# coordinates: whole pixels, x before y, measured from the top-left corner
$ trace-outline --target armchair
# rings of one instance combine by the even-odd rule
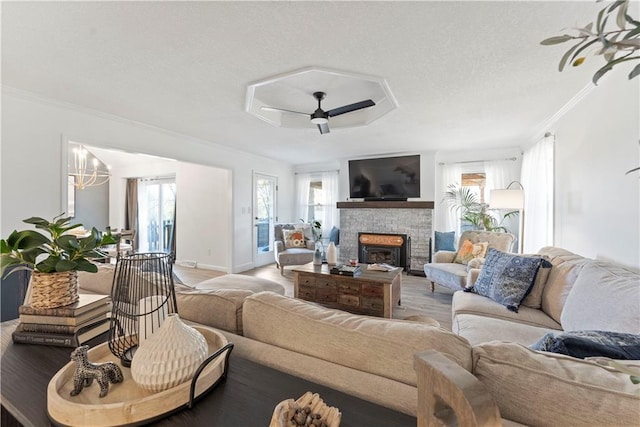
[[[299,224],[274,224],[274,252],[276,265],[280,270],[283,276],[285,266],[306,264],[313,261],[315,250],[315,243],[311,229],[310,224],[297,223]],[[294,235],[297,230],[302,235]]]
[[[475,269],[481,266],[482,258],[464,263],[454,262],[456,259],[457,252],[441,250],[434,254],[433,262],[424,265],[425,276],[430,283],[431,291],[435,291],[435,283],[449,288],[455,291],[463,289],[473,283],[472,278],[477,276]],[[484,253],[491,247],[504,252],[511,252],[515,239],[514,234],[473,230],[469,230],[462,233],[459,240],[458,251],[463,247],[463,243],[468,240],[473,245],[480,243],[487,243]]]

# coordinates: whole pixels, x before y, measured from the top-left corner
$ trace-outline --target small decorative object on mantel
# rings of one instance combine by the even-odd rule
[[[337,264],[337,249],[334,243],[335,242],[330,242],[327,249],[327,262],[329,265],[333,265]]]
[[[111,297],[112,301],[112,309],[109,339],[109,347],[112,353],[120,359],[123,366],[130,367],[136,350],[142,347],[142,342],[146,343],[152,334],[160,329],[166,317],[172,313],[178,313],[174,286],[172,266],[172,255],[164,253],[137,253],[131,255],[119,256],[117,260]]]
[[[339,427],[341,419],[341,413],[337,408],[327,406],[317,393],[308,392],[295,401],[290,399],[280,402],[274,410],[272,418],[269,427]]]
[[[89,387],[95,378],[100,387],[100,392],[99,397],[105,397],[109,390],[109,383],[121,383],[124,377],[120,368],[114,362],[108,362],[96,364],[89,362],[87,354],[90,346],[84,345],[77,348],[71,353],[70,357],[76,364],[76,368],[73,377],[74,388],[70,393],[71,396],[77,396],[85,387]]]
[[[99,247],[117,242],[110,233],[100,234],[96,228],[92,229],[88,236],[80,238],[73,234],[72,230],[82,227],[82,224],[70,224],[71,217],[63,217],[64,213],[50,221],[39,217],[32,217],[22,221],[33,225],[38,229],[46,231],[50,237],[33,230],[13,231],[6,240],[0,240],[1,270],[3,276],[7,267],[16,266],[11,272],[27,269],[33,270],[26,303],[34,308],[55,308],[72,304],[78,301],[77,271],[97,272],[97,266],[91,262],[89,258],[100,258],[106,256],[99,251]]]
[[[207,356],[208,345],[203,335],[198,331],[182,322],[176,312],[168,315],[159,330],[152,335],[137,349],[131,364],[131,375],[135,382],[145,389],[156,392],[162,391],[180,384],[192,378],[199,366],[203,363]]]

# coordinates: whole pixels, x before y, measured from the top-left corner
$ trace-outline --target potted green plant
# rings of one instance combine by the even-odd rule
[[[108,229],[106,233],[101,233],[94,227],[86,237],[79,237],[69,232],[82,226],[82,224],[70,224],[71,217],[63,217],[64,213],[50,221],[39,217],[32,217],[22,221],[34,225],[36,229],[45,231],[48,236],[35,230],[14,231],[5,239],[0,240],[0,264],[2,277],[8,268],[32,270],[31,286],[31,305],[36,308],[53,308],[74,303],[78,300],[77,283],[77,271],[97,272],[97,266],[89,260],[93,258],[100,258],[106,256],[98,249],[104,245],[117,243]]]
[[[444,201],[449,207],[453,211],[459,212],[461,220],[470,224],[474,230],[480,230],[502,232],[510,232],[503,224],[506,219],[517,216],[519,211],[512,211],[508,212],[499,218],[496,213],[489,209],[487,203],[482,203],[478,200],[478,196],[468,187],[450,184],[444,194]]]

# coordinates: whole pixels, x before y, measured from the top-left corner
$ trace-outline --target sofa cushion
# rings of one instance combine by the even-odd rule
[[[465,239],[461,244],[454,259],[454,263],[458,263],[460,264],[467,265],[470,260],[477,258],[484,258],[487,251],[488,246],[488,242],[481,242],[473,243],[469,240]]]
[[[107,295],[111,294],[112,287],[115,270],[115,266],[107,263],[97,264],[99,270],[95,273],[81,271],[78,272],[78,284],[80,293],[91,293]]]
[[[284,295],[285,289],[282,285],[274,281],[257,277],[240,274],[224,274],[224,275],[206,280],[198,283],[193,288],[201,290],[208,289],[212,290],[223,289],[239,289],[252,291],[252,293],[255,293],[263,291],[270,291]]]
[[[465,369],[470,370],[470,347],[467,341],[449,331],[417,322],[377,318],[352,314],[319,306],[305,301],[285,297],[269,292],[262,292],[249,297],[244,301],[243,314],[244,336],[263,342],[380,376],[416,386],[416,376],[413,366],[413,354],[419,351],[434,349],[446,354]]]
[[[528,425],[548,425],[565,426],[588,425],[637,425],[640,418],[640,396],[637,392],[639,387],[631,382],[628,375],[599,365],[593,362],[545,352],[536,352],[518,344],[501,342],[491,342],[473,347],[473,373],[489,391],[497,403],[503,417]]]
[[[242,307],[245,299],[254,293],[249,290],[227,289],[211,290],[213,289],[195,289],[191,290],[181,290],[176,293],[176,298],[178,310],[181,318],[237,334],[243,334],[242,319]]]
[[[221,276],[205,280],[190,288],[180,285],[176,285],[176,297],[180,316],[185,319],[238,334],[243,334],[242,313],[242,308],[245,298],[258,292],[269,291],[284,295],[285,291],[284,287],[278,283],[267,279],[239,274],[226,274]]]
[[[565,301],[580,271],[590,260],[570,252],[561,248],[553,247],[544,247],[539,252],[540,255],[547,255],[552,263],[552,267],[543,290],[541,306],[542,310],[559,323]]]
[[[534,344],[544,335],[551,332],[559,332],[556,329],[541,327],[528,324],[474,314],[459,314],[452,320],[452,330],[469,341],[472,345],[476,345],[496,340],[500,340],[509,341],[527,346]]]
[[[583,359],[589,357],[606,357],[614,359],[627,360],[640,360],[640,335],[607,331],[572,331],[574,332],[551,333],[547,334],[529,348],[538,351],[544,351],[562,354]]]
[[[428,263],[424,265],[424,269],[427,279],[444,286],[454,289],[463,289],[467,284],[467,276],[468,274],[466,266],[456,263]]]
[[[561,317],[561,323],[565,331],[588,330],[596,330],[625,332],[635,334],[640,334],[640,275],[615,264],[599,261],[592,261],[581,270],[566,300]]]
[[[526,255],[528,256],[541,257],[543,260],[537,274],[532,288],[522,301],[521,305],[528,307],[537,309],[541,308],[543,292],[552,266],[548,256],[544,255]]]
[[[517,313],[509,310],[505,310],[504,306],[486,297],[473,293],[459,291],[454,293],[452,300],[452,314],[454,318],[460,314],[472,314],[521,323],[533,326],[558,330],[561,330],[561,325],[545,314],[542,310],[521,306]]]
[[[473,291],[489,298],[503,305],[512,311],[517,312],[519,305],[532,287],[542,261],[542,257],[524,256],[507,253],[491,248],[483,265],[478,278],[473,287]]]

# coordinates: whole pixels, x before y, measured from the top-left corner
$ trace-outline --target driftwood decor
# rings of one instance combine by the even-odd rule
[[[327,406],[317,393],[307,392],[295,401],[291,399],[286,400],[277,405],[274,411],[269,427],[339,427],[341,419],[341,412],[336,408]]]

